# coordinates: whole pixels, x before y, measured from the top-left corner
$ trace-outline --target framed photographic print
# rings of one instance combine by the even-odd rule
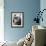
[[[11,12],[11,27],[23,27],[24,25],[24,12]]]

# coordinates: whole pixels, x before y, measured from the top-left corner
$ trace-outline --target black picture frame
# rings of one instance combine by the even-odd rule
[[[11,12],[11,27],[14,28],[20,28],[24,27],[24,12]]]

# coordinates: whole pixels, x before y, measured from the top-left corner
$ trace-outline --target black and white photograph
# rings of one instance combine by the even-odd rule
[[[14,27],[23,27],[24,25],[24,12],[12,12],[11,15],[11,26]]]

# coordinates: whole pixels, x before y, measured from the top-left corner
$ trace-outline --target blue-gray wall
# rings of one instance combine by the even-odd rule
[[[21,38],[25,36],[30,30],[31,32],[31,28],[34,23],[33,22],[34,17],[36,17],[36,14],[35,14],[38,10],[39,12],[40,6],[40,0],[4,0],[4,7],[5,5],[4,10],[4,25],[5,29],[4,30],[4,34],[5,38],[4,36],[5,40],[10,41],[17,41]],[[11,12],[17,12],[18,11],[23,11],[24,13],[24,27],[22,28],[11,28]]]
[[[43,23],[41,20],[40,25],[41,25],[46,27],[46,10],[43,12],[42,18],[43,16]],[[40,3],[40,10],[43,11],[41,10],[46,9],[46,4],[46,0],[41,0]]]

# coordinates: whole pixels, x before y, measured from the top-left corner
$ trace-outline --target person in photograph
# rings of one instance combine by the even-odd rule
[[[15,15],[13,19],[14,26],[15,25],[21,25],[21,17]]]

